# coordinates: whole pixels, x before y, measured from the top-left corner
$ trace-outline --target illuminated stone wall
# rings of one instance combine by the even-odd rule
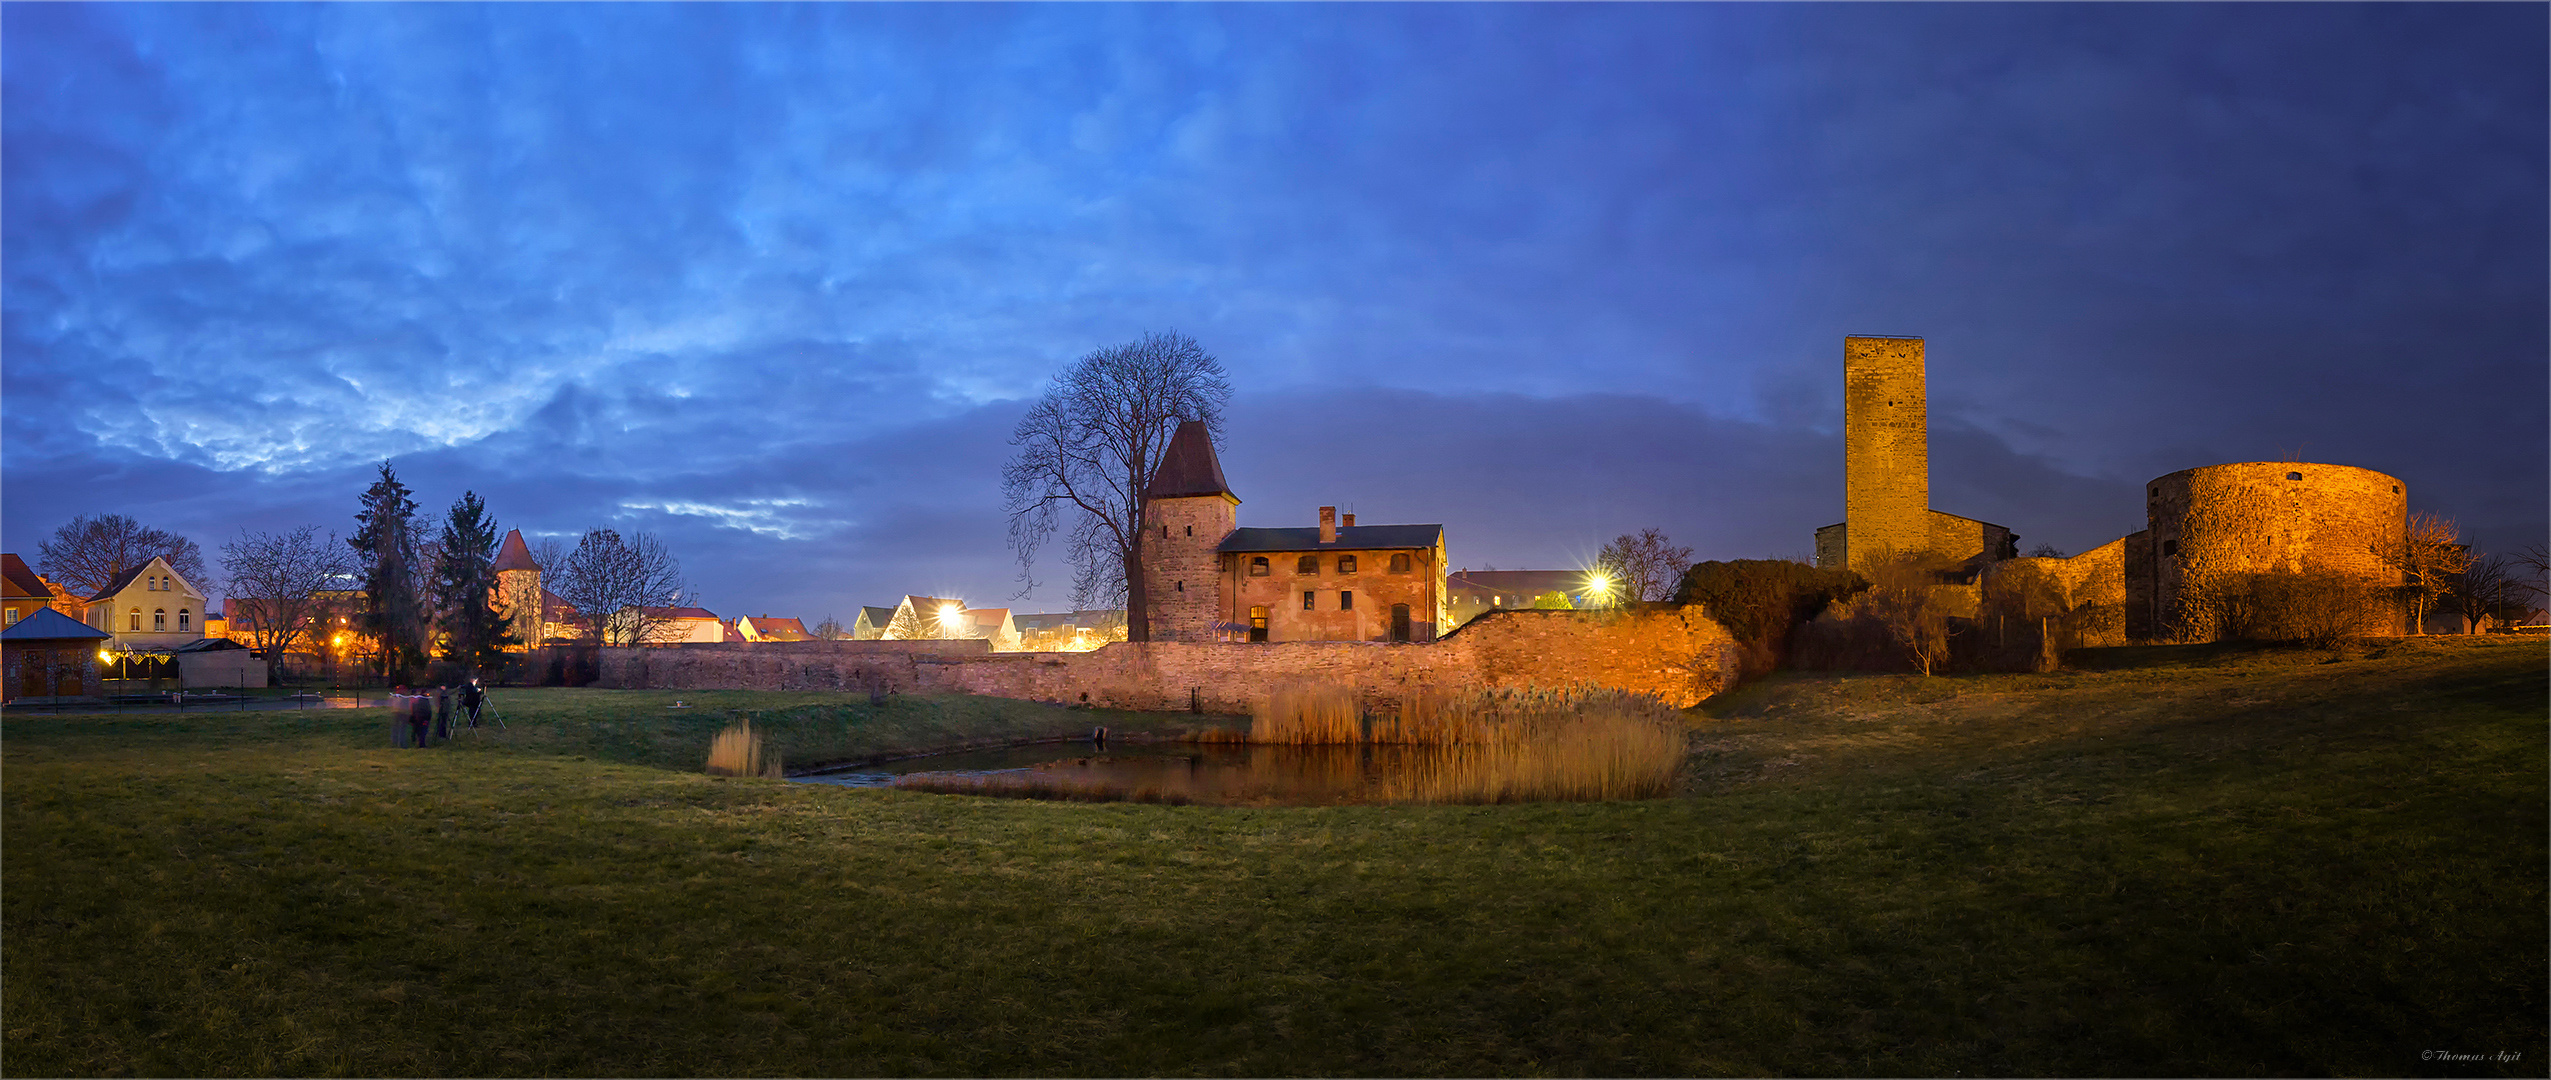
[[[2161,476],[2147,484],[2152,637],[2164,640],[2211,640],[2217,633],[2207,609],[2214,588],[2249,573],[2326,569],[2348,574],[2375,588],[2398,588],[2403,578],[2375,554],[2374,546],[2398,544],[2406,521],[2406,489],[2397,478],[2364,468],[2296,462],[2251,462],[2200,467]],[[2397,627],[2372,627],[2382,632],[2396,632]]]
[[[1928,488],[1926,370],[1923,338],[1846,337],[1845,408],[1846,485],[1846,531],[1842,538],[1848,566],[1857,570],[1884,553],[1926,550],[1932,541]]]
[[[1143,561],[1152,640],[1205,642],[1215,640],[1214,627],[1226,606],[1217,545],[1234,530],[1237,500],[1225,495],[1155,499],[1148,507]]]
[[[1439,689],[1597,686],[1654,694],[1680,707],[1695,704],[1729,686],[1737,672],[1735,640],[1697,605],[1614,611],[1501,611],[1482,616],[1435,643],[1397,645],[1339,641],[1243,644],[1173,642],[1117,643],[1086,653],[992,653],[979,641],[921,642],[853,641],[603,650],[599,686],[687,689],[860,690],[872,684],[902,692],[966,692],[1005,697],[1139,709],[1183,709],[1195,702],[1212,712],[1242,712],[1276,685],[1308,680],[1353,684],[1380,705],[1420,688]]]

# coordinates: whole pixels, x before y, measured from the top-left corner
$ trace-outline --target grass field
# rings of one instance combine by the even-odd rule
[[[2540,641],[2407,642],[2348,660],[2279,650],[2127,649],[2081,658],[2104,670],[1986,677],[1778,676],[1691,713],[1693,757],[1678,797],[1622,803],[1252,809],[994,800],[702,776],[716,730],[745,714],[794,763],[989,738],[1183,726],[1191,717],[1132,717],[968,698],[890,703],[820,694],[539,691],[502,697],[512,732],[438,751],[391,751],[381,710],[7,719],[0,731],[0,1066],[12,1075],[99,1074],[2194,1074],[2543,1075],[2546,1046],[2547,651]]]

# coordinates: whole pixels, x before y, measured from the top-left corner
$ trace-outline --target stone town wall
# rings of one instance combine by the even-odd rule
[[[2011,575],[2036,575],[2049,585],[2065,611],[2064,624],[2078,646],[2095,647],[2127,644],[2126,538],[2120,539],[2068,558],[2026,557],[2009,559],[1991,565],[1986,572],[1988,579]]]
[[[1087,653],[992,653],[979,641],[925,642],[850,641],[602,650],[599,685],[617,687],[860,690],[872,684],[901,692],[967,692],[1004,697],[1138,709],[1186,709],[1192,702],[1212,711],[1243,712],[1276,685],[1309,680],[1355,684],[1373,704],[1391,704],[1416,689],[1513,688],[1591,685],[1653,694],[1684,708],[1728,688],[1738,672],[1736,642],[1718,622],[1697,605],[1604,611],[1497,610],[1432,643],[1306,642],[1247,644],[1171,642],[1115,643]]]
[[[2254,462],[2199,467],[2162,476],[2148,484],[2148,535],[2154,550],[2152,587],[2156,639],[2209,641],[2216,635],[2209,604],[2217,585],[2251,573],[2316,569],[2337,570],[2378,588],[2397,588],[2402,578],[2375,554],[2374,546],[2399,542],[2406,518],[2406,490],[2398,479],[2369,469],[2312,463]]]

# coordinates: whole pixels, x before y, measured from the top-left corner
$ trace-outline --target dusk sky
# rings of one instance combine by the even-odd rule
[[[719,615],[839,616],[918,592],[1037,611],[1070,606],[1058,549],[1020,600],[998,478],[1012,425],[1053,374],[1089,350],[1175,329],[1220,357],[1236,389],[1221,457],[1245,526],[1309,525],[1325,503],[1375,523],[1443,523],[1454,567],[1576,567],[1613,535],[1657,526],[1707,559],[1802,555],[1842,512],[1841,367],[1845,334],[1928,338],[1934,505],[2076,553],[2142,527],[2142,483],[2183,467],[2290,457],[2384,470],[2490,552],[2542,541],[2547,530],[2551,151],[2545,5],[755,6],[751,5],[9,5],[0,9],[0,540],[24,556],[74,514],[116,512],[195,537],[212,563],[240,527],[353,529],[357,496],[386,457],[432,517],[473,488],[505,526],[566,539],[594,524],[658,533]]]

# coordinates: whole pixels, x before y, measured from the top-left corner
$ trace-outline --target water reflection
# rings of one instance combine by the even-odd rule
[[[1329,805],[1413,801],[1509,801],[1504,798],[1432,797],[1442,778],[1479,766],[1477,749],[1387,745],[1305,746],[1121,743],[1105,753],[1090,747],[1041,746],[913,759],[862,771],[798,777],[802,781],[864,787],[890,786],[956,793],[1226,805]],[[1635,797],[1662,791],[1617,792],[1608,797]]]

